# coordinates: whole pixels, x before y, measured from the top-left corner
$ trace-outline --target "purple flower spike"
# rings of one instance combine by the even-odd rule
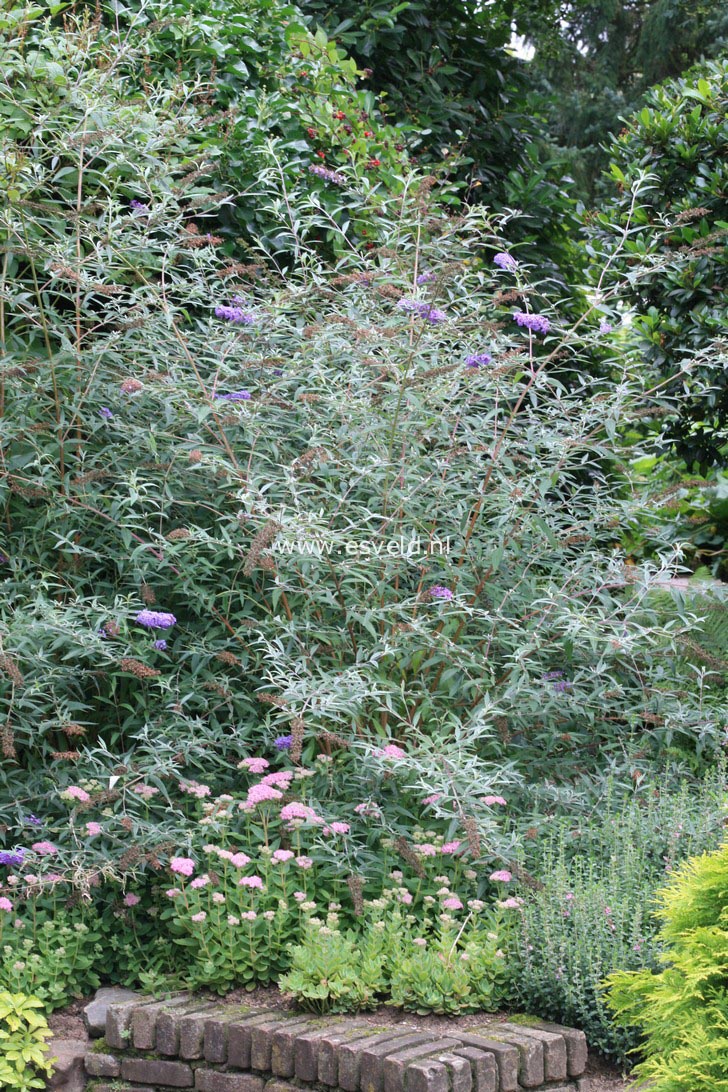
[[[491,354],[485,353],[470,354],[465,361],[466,368],[478,368],[482,366],[486,366],[490,364],[492,360]]]
[[[167,612],[153,611],[145,609],[138,613],[135,620],[139,624],[149,628],[156,629],[154,628],[168,629],[176,624],[176,617],[172,614]]]
[[[320,165],[312,165],[308,168],[310,173],[318,177],[337,185],[344,185],[346,181],[345,176],[336,171]]]
[[[158,650],[163,651],[167,651],[167,644],[166,640],[162,639],[158,639],[153,642],[153,647]]]
[[[274,740],[274,745],[278,751],[288,750],[292,747],[293,741],[293,735],[281,735]]]
[[[500,252],[494,256],[493,262],[500,268],[506,270],[512,270],[518,267],[518,261],[509,254],[505,252]]]
[[[251,397],[250,393],[246,390],[238,390],[240,391],[219,394],[215,394],[216,399],[236,402],[249,400]]]
[[[21,847],[21,849],[10,851],[0,851],[0,865],[5,865],[9,867],[16,867],[22,865],[25,856],[25,852]]]
[[[431,271],[426,271],[417,276],[416,283],[419,285],[424,285],[432,282],[436,280],[436,274]]]
[[[545,316],[535,314],[531,314],[521,311],[517,311],[513,313],[513,318],[519,326],[525,327],[535,332],[546,334],[550,328],[550,320]]]
[[[599,327],[599,334],[610,334],[613,330],[613,326],[609,323],[605,321],[601,321]]]
[[[134,212],[143,215],[149,212],[149,206],[135,198],[130,201],[130,206]]]
[[[448,601],[453,599],[453,591],[447,587],[440,585],[435,585],[429,589],[429,594],[431,598],[440,599]]]
[[[244,311],[242,307],[238,306],[219,305],[215,307],[214,312],[217,317],[234,324],[251,325],[254,321],[254,317],[251,313]]]
[[[98,412],[101,417],[108,420],[113,418],[113,414],[111,410],[107,407],[102,407]]]

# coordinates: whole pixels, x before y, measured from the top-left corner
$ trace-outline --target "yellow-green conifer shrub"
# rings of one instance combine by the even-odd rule
[[[621,1024],[643,1028],[644,1036],[644,1060],[635,1068],[638,1079],[647,1081],[652,1092],[717,1092],[728,1089],[728,842],[720,850],[691,859],[678,868],[659,894],[660,937],[665,947],[665,969],[659,973],[643,972],[617,972],[607,980],[609,1003]]]

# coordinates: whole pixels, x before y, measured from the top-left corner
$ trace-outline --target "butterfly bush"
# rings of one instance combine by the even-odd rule
[[[2,852],[22,859],[3,882],[44,899],[62,886],[98,908],[111,961],[140,975],[139,944],[155,937],[153,977],[195,951],[190,978],[227,989],[230,957],[239,981],[267,981],[282,969],[287,948],[332,900],[352,922],[364,900],[380,897],[394,869],[416,915],[442,898],[487,903],[520,897],[515,861],[518,812],[597,795],[606,768],[629,784],[647,763],[658,772],[676,753],[699,765],[725,743],[724,713],[706,670],[696,683],[683,654],[692,619],[682,610],[665,625],[653,607],[653,588],[679,570],[681,549],[652,524],[650,562],[628,565],[620,538],[650,518],[631,471],[632,460],[651,452],[650,415],[669,409],[669,400],[643,386],[637,362],[597,330],[598,316],[616,309],[616,287],[599,300],[552,300],[537,271],[503,262],[502,222],[480,207],[454,219],[432,197],[432,180],[404,174],[389,194],[352,168],[337,187],[377,229],[379,245],[358,249],[339,233],[333,270],[319,259],[321,239],[336,231],[304,172],[281,192],[280,146],[268,148],[257,181],[260,206],[291,260],[285,269],[270,261],[270,239],[244,255],[206,230],[229,210],[212,176],[188,172],[186,137],[199,120],[184,89],[152,88],[144,114],[123,108],[123,83],[80,72],[72,100],[34,120],[32,142],[0,137],[13,176],[0,204],[0,233],[16,274],[3,278],[5,500],[0,715]],[[93,156],[94,170],[59,195],[56,219],[42,211],[60,169],[77,165],[77,141]]]

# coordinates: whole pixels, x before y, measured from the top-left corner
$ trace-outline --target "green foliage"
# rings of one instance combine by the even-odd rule
[[[526,4],[465,4],[458,0],[412,0],[392,6],[377,0],[360,3],[353,0],[303,0],[301,8],[347,49],[369,75],[369,82],[390,118],[400,119],[408,149],[419,161],[452,171],[465,203],[481,202],[497,213],[519,209],[520,215],[505,222],[504,237],[546,273],[568,280],[580,266],[580,254],[570,235],[578,225],[571,184],[563,160],[545,137],[540,105],[530,96],[528,67],[508,50],[514,19],[553,15],[551,1]]]
[[[522,267],[490,273],[490,257],[502,244],[499,225],[478,210],[452,221],[430,203],[428,183],[407,177],[401,196],[381,196],[352,169],[342,190],[377,220],[384,247],[363,257],[339,235],[342,258],[334,272],[316,262],[322,207],[305,186],[289,189],[275,167],[261,170],[257,185],[261,216],[291,210],[280,237],[301,264],[287,279],[236,263],[206,227],[218,199],[207,175],[184,187],[197,116],[184,89],[154,88],[142,113],[127,99],[127,80],[90,63],[85,31],[53,37],[66,92],[56,106],[3,137],[8,179],[0,230],[6,240],[2,309],[6,474],[0,483],[8,561],[3,570],[3,818],[14,832],[42,796],[68,855],[83,844],[89,871],[126,858],[130,832],[162,859],[186,828],[178,783],[192,777],[224,793],[240,758],[303,722],[298,756],[310,762],[332,732],[361,764],[336,764],[341,790],[366,800],[383,782],[377,745],[405,740],[409,755],[394,792],[384,791],[382,829],[398,837],[418,820],[415,801],[436,791],[444,798],[436,818],[453,829],[472,816],[487,857],[504,855],[497,819],[481,797],[527,776],[536,795],[545,781],[572,785],[610,760],[629,774],[636,750],[660,760],[667,740],[708,756],[722,741],[722,714],[709,693],[694,701],[680,677],[679,628],[661,623],[645,604],[651,584],[679,562],[665,538],[656,540],[663,557],[627,581],[614,528],[647,512],[611,467],[620,454],[616,425],[663,403],[644,391],[617,341],[605,344],[597,329],[612,296],[585,310],[575,328],[554,309],[545,339],[514,324],[509,301],[549,290]],[[73,779],[108,813],[107,834],[94,843],[58,797]],[[558,369],[562,351],[576,371],[597,350],[610,360],[613,376],[564,387]],[[136,616],[153,603],[178,618],[162,649]],[[9,63],[30,80],[27,46],[17,41]],[[226,322],[220,307],[235,301],[251,324]],[[467,356],[488,350],[494,366],[467,367]],[[85,752],[78,768],[63,764],[79,740]],[[424,318],[400,308],[414,292]],[[151,801],[134,792],[142,782],[158,791]],[[443,583],[452,597],[430,594]]]
[[[36,913],[20,916],[20,905],[15,906],[17,916],[11,921],[4,912],[0,918],[0,945],[4,954],[0,972],[0,987],[12,992],[31,993],[48,1009],[58,1008],[72,999],[88,993],[100,984],[98,970],[108,958],[99,942],[102,932],[87,923],[92,916],[85,912],[63,910],[58,899],[51,914],[41,906]]]
[[[724,60],[698,66],[682,79],[670,81],[649,93],[645,105],[610,146],[610,173],[617,194],[606,202],[589,229],[590,238],[620,249],[612,267],[613,276],[627,276],[624,299],[637,312],[635,323],[640,348],[665,389],[680,393],[680,416],[668,422],[666,434],[690,470],[723,462],[728,438],[728,366],[723,338],[728,317],[724,287],[728,249],[724,246],[728,223],[726,144],[728,137],[726,108],[728,65]],[[640,197],[635,210],[635,186],[640,186]],[[648,189],[642,180],[648,175]]]
[[[657,1092],[695,1092],[722,1087],[728,1067],[728,1006],[726,1002],[725,980],[728,963],[728,846],[718,850],[686,861],[670,878],[660,895],[660,940],[664,948],[661,972],[615,973],[608,980],[608,999],[619,1023],[639,1029],[643,1037],[641,1048],[645,1059],[636,1067],[635,1074]]]
[[[592,200],[600,191],[599,176],[609,161],[603,145],[619,130],[624,116],[639,109],[651,85],[677,77],[702,58],[719,56],[728,42],[728,15],[723,6],[708,0],[600,0],[586,4],[561,5],[559,16],[552,19],[523,18],[523,29],[536,52],[530,66],[530,78],[536,86],[536,98],[548,119],[548,131],[558,147],[567,152],[580,193]]]
[[[281,989],[291,993],[302,1008],[319,1013],[353,1012],[377,1007],[385,991],[384,954],[379,933],[363,935],[352,933],[344,934],[327,926],[323,936],[321,927],[311,926],[299,944],[291,952],[291,970],[280,980]],[[372,939],[381,943],[372,949]]]
[[[131,4],[122,11],[102,4],[99,17],[59,26],[18,9],[7,20],[2,115],[12,118],[8,137],[21,137],[40,114],[45,124],[35,130],[35,155],[93,101],[103,112],[89,127],[100,132],[105,103],[164,102],[182,107],[185,118],[174,131],[175,149],[168,148],[167,166],[175,171],[175,191],[192,207],[207,213],[209,231],[221,231],[229,252],[249,253],[251,246],[282,263],[290,262],[289,235],[280,231],[281,215],[288,221],[293,209],[262,207],[257,178],[266,168],[275,171],[289,189],[300,187],[321,207],[321,224],[309,244],[328,256],[346,231],[347,246],[363,247],[376,241],[376,222],[360,200],[342,201],[336,185],[325,185],[310,169],[348,167],[368,191],[399,192],[404,161],[398,131],[382,122],[374,94],[357,88],[357,68],[322,31],[310,35],[297,7],[275,0],[223,3],[219,0],[164,0],[154,4]],[[155,171],[130,180],[125,174],[125,155],[106,165],[99,143],[91,136],[86,146],[97,154],[92,164],[82,163],[86,195],[90,198],[95,183],[99,201],[109,189],[144,202],[157,197]],[[54,197],[71,199],[79,158],[77,149],[55,148]],[[211,190],[215,195],[214,210],[204,198]],[[137,132],[145,123],[136,110]]]
[[[46,1087],[45,1076],[51,1072],[52,1067],[47,1056],[48,1052],[45,1041],[51,1034],[45,1019],[37,1010],[42,1008],[41,1000],[21,994],[0,990],[0,1083],[7,1092],[27,1092],[32,1089],[42,1089]]]
[[[386,897],[368,903],[353,929],[344,932],[338,927],[338,914],[329,914],[325,922],[312,923],[291,954],[291,970],[281,979],[281,988],[292,993],[300,1006],[321,1013],[372,1009],[384,1003],[424,1015],[430,1013],[455,1015],[475,1011],[495,1011],[503,1001],[508,976],[504,951],[510,927],[498,911],[483,912],[482,902],[468,902],[469,912],[461,922],[447,911],[436,916],[428,909],[415,915]]]
[[[725,769],[709,776],[702,786],[685,785],[681,792],[656,792],[647,773],[641,795],[629,800],[609,794],[591,813],[540,820],[544,828],[535,827],[526,865],[544,885],[524,901],[520,932],[508,959],[513,963],[513,997],[516,1003],[543,1016],[584,1029],[591,1047],[623,1061],[640,1040],[635,1032],[614,1024],[604,992],[603,979],[613,971],[644,971],[648,976],[658,965],[665,938],[658,936],[653,914],[655,893],[670,873],[691,854],[715,847],[725,822]]]

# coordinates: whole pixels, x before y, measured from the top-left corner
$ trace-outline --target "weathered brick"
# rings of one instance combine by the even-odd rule
[[[185,1020],[189,1014],[197,1015],[201,1011],[213,1007],[211,1003],[199,1002],[189,1002],[189,1004],[176,1010],[167,1010],[159,1013],[156,1020],[155,1035],[155,1051],[166,1056],[178,1056],[180,1047],[180,1033],[181,1021]]]
[[[296,1037],[294,1049],[294,1057],[295,1075],[298,1079],[314,1082],[318,1077],[318,1067],[319,1051],[322,1039],[340,1033],[345,1033],[351,1023],[338,1020],[333,1020],[310,1031],[306,1031]]]
[[[377,1033],[377,1028],[363,1021],[352,1021],[344,1032],[324,1035],[319,1041],[318,1060],[318,1081],[330,1087],[335,1088],[339,1086],[339,1049],[345,1044],[357,1043],[360,1048],[364,1047],[367,1041],[372,1039]]]
[[[568,1074],[566,1042],[562,1035],[547,1031],[540,1028],[518,1024],[503,1023],[497,1025],[498,1031],[511,1032],[529,1035],[537,1039],[542,1043],[544,1051],[544,1068],[546,1081],[566,1080]]]
[[[115,1056],[110,1054],[91,1051],[85,1055],[84,1062],[84,1067],[88,1076],[97,1077],[117,1077],[120,1073],[120,1060]]]
[[[202,1058],[204,1053],[204,1042],[205,1028],[210,1016],[211,1010],[214,1011],[215,1005],[211,1003],[207,1005],[200,1005],[197,1011],[187,1013],[177,1019],[179,1042],[179,1056],[184,1059],[191,1060]]]
[[[403,1092],[405,1085],[405,1072],[409,1063],[459,1046],[458,1040],[444,1038],[442,1039],[432,1039],[428,1042],[406,1048],[389,1055],[385,1058],[383,1068],[383,1080],[384,1092]]]
[[[228,1065],[241,1069],[251,1069],[251,1036],[253,1027],[260,1023],[269,1022],[275,1015],[275,1010],[261,1010],[237,1017],[229,1023],[228,1032],[227,1059]]]
[[[449,1085],[451,1092],[472,1092],[473,1083],[470,1062],[466,1059],[451,1052],[447,1051],[435,1056],[436,1060],[444,1064],[448,1070],[449,1078]]]
[[[205,1068],[200,1068],[195,1071],[195,1089],[199,1092],[263,1092],[264,1080],[249,1073],[242,1074],[236,1073],[222,1072]]]
[[[123,1079],[147,1085],[164,1085],[174,1088],[192,1088],[194,1083],[194,1075],[192,1069],[182,1062],[165,1060],[157,1060],[141,1058],[123,1058],[121,1066],[121,1075]]]
[[[360,1086],[361,1092],[383,1092],[384,1082],[383,1074],[385,1058],[406,1048],[433,1041],[432,1033],[400,1032],[398,1038],[376,1043],[368,1044],[361,1050],[360,1075]]]
[[[592,1092],[593,1087],[594,1087],[592,1079],[587,1077],[582,1077],[576,1080],[575,1085],[577,1092]]]
[[[141,1007],[139,1002],[129,1002],[116,1003],[108,1007],[106,1018],[105,1040],[112,1049],[122,1050],[131,1046],[131,1022],[134,1012]],[[149,1004],[153,1003],[150,998]]]
[[[423,1061],[411,1063],[406,1072],[406,1092],[448,1092],[449,1088],[448,1070],[443,1063],[429,1059]]]
[[[471,1065],[473,1088],[475,1092],[498,1092],[498,1070],[496,1061],[494,1056],[474,1047],[461,1046],[451,1052],[467,1059]]]
[[[184,994],[164,1001],[148,1004],[135,1008],[131,1018],[132,1040],[134,1047],[139,1050],[153,1050],[155,1045],[156,1025],[159,1016],[164,1012],[171,1011],[182,1006],[187,1006],[190,1002],[190,995]]]
[[[360,1075],[361,1053],[366,1047],[401,1037],[402,1032],[394,1029],[373,1029],[375,1033],[364,1038],[340,1043],[336,1050],[338,1066],[338,1087],[345,1092],[357,1092],[360,1085]]]
[[[322,1025],[320,1018],[311,1017],[293,1019],[285,1026],[274,1031],[271,1040],[271,1047],[270,1070],[275,1077],[288,1078],[295,1076],[295,1048],[298,1037],[312,1031],[320,1029]]]
[[[482,1029],[484,1034],[477,1034],[477,1029],[466,1032],[458,1032],[458,1037],[464,1046],[472,1046],[494,1055],[498,1067],[499,1087],[501,1092],[517,1092],[518,1086],[519,1054],[517,1049],[509,1044],[493,1040],[488,1035],[491,1029],[490,1025]]]
[[[115,1080],[111,1083],[98,1083],[94,1082],[93,1087],[93,1092],[144,1092],[144,1090],[125,1082]]]
[[[299,1092],[299,1090],[296,1086],[285,1081],[273,1079],[266,1082],[264,1092]]]
[[[279,1031],[282,1037],[290,1037],[291,1033],[296,1027],[303,1028],[309,1021],[302,1017],[286,1017],[279,1013],[269,1017],[267,1021],[254,1026],[251,1031],[251,1068],[264,1072],[270,1072],[272,1063],[272,1046],[274,1035]]]
[[[510,1032],[503,1029],[501,1024],[489,1026],[489,1034],[492,1039],[505,1042],[516,1047],[519,1055],[518,1079],[523,1088],[533,1088],[544,1084],[545,1077],[544,1052],[543,1044],[523,1031]]]
[[[254,1027],[251,1034],[251,1068],[266,1072],[272,1072],[278,1076],[293,1076],[294,1068],[294,1046],[297,1032],[302,1033],[310,1029],[313,1022],[311,1017],[280,1016],[280,1014],[268,1023]],[[273,1068],[273,1045],[277,1040],[276,1069]]]
[[[215,1064],[223,1064],[227,1059],[227,1048],[229,1027],[232,1022],[252,1015],[252,1010],[247,1006],[231,1006],[207,1019],[204,1028],[204,1056],[206,1061]]]
[[[564,1040],[566,1046],[568,1074],[572,1077],[582,1076],[586,1068],[588,1059],[588,1051],[586,1037],[582,1031],[549,1022],[537,1020],[529,1021],[524,1026],[544,1030],[561,1036]]]

